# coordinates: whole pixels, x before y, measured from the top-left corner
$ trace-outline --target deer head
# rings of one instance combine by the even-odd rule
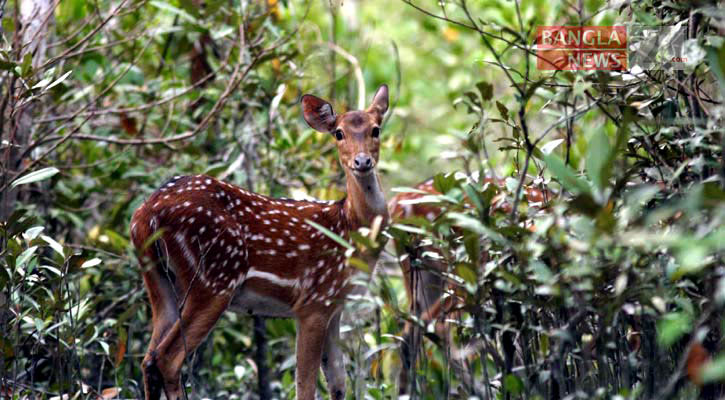
[[[383,117],[388,108],[389,100],[387,85],[381,85],[377,91],[370,106],[365,111],[350,111],[338,116],[329,102],[312,95],[304,95],[301,100],[304,118],[310,127],[320,132],[330,133],[336,140],[340,162],[346,174],[348,195],[359,201],[349,202],[349,209],[360,225],[368,225],[374,216],[379,215],[387,219],[386,205],[379,182],[376,169],[379,159],[380,136]]]

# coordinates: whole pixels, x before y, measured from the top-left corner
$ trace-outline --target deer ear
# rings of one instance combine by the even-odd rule
[[[373,112],[377,112],[381,118],[385,114],[388,109],[389,102],[388,85],[383,84],[377,90],[368,111]]]
[[[320,132],[331,133],[335,126],[337,116],[336,115],[330,103],[313,95],[304,95],[301,100],[304,119],[310,127]]]

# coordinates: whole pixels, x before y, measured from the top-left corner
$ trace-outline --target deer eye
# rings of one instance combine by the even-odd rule
[[[343,133],[342,129],[338,129],[340,128],[336,129],[334,133],[336,140],[342,140],[344,136]]]
[[[380,134],[380,128],[378,127],[373,127],[372,132],[372,137],[374,138],[378,138]]]

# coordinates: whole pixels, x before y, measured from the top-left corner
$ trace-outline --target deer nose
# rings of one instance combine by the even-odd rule
[[[362,153],[358,153],[354,159],[354,168],[360,172],[364,172],[369,171],[372,167],[372,159],[369,154]]]

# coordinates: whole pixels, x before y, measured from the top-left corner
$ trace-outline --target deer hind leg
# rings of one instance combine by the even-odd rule
[[[322,366],[331,400],[343,400],[345,395],[345,369],[342,351],[340,347],[340,339],[339,335],[341,312],[338,312],[331,320],[327,329],[322,358]]]
[[[407,259],[400,263],[405,279],[405,284],[409,302],[409,313],[421,319],[426,325],[439,314],[443,284],[443,282],[436,272],[443,271],[445,267],[441,262],[426,260],[422,268],[412,268]],[[401,355],[403,366],[399,376],[399,394],[404,394],[413,389],[416,366],[417,357],[422,341],[422,333],[418,324],[406,320],[402,336]]]
[[[402,335],[403,341],[400,347],[401,359],[402,367],[399,376],[399,394],[407,394],[412,381],[414,386],[415,365],[421,337],[420,329],[417,325],[409,320],[406,320]],[[421,299],[419,286],[421,285],[421,274],[424,273],[417,268],[413,269],[410,262],[410,256],[400,262],[405,287],[409,305],[408,306],[409,314],[414,316],[419,317],[421,313]]]
[[[183,388],[181,384],[181,369],[185,360],[189,354],[193,353],[199,345],[206,337],[228,306],[231,296],[217,293],[211,293],[203,288],[190,287],[181,313],[181,318],[176,321],[163,338],[155,350],[154,356],[158,370],[163,379],[164,391],[168,400],[177,400],[183,398]]]
[[[149,400],[155,400],[160,398],[163,385],[162,377],[156,365],[155,355],[157,346],[178,318],[176,295],[174,291],[174,286],[169,276],[165,274],[159,262],[160,258],[156,249],[152,247],[146,250],[140,260],[143,270],[143,278],[151,306],[152,318],[152,334],[148,349],[142,363],[145,398]]]
[[[313,313],[298,317],[296,354],[297,358],[296,377],[296,395],[297,400],[314,400],[316,391],[316,382],[320,367],[322,355],[330,317],[324,313]]]

